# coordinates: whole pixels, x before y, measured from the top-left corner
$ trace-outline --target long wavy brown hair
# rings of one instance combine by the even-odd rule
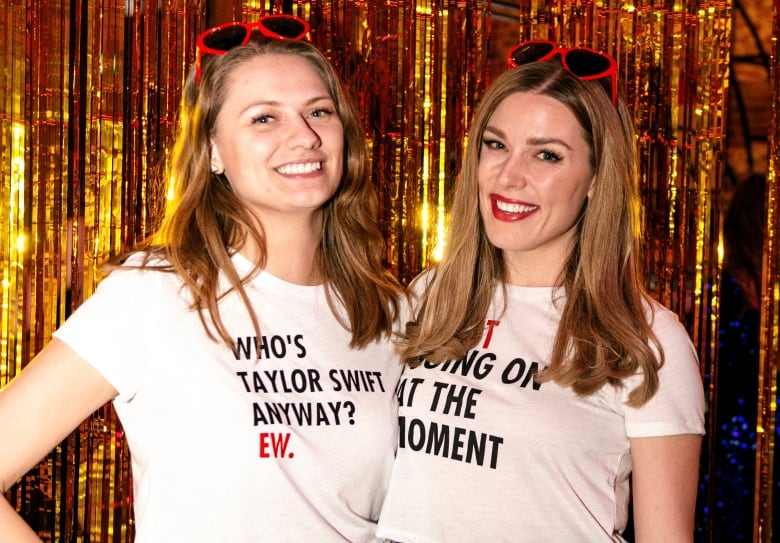
[[[541,380],[552,379],[582,395],[592,394],[607,383],[619,385],[623,379],[641,371],[644,381],[629,394],[630,405],[641,405],[651,398],[658,388],[657,371],[663,363],[663,353],[648,321],[649,306],[640,265],[640,215],[633,125],[622,99],[616,109],[600,81],[583,81],[562,68],[558,61],[532,63],[504,72],[492,83],[478,104],[453,198],[447,241],[448,252],[434,271],[422,295],[414,320],[409,323],[401,353],[404,362],[415,367],[423,359],[438,362],[462,357],[479,342],[491,301],[497,288],[503,288],[505,272],[501,251],[489,242],[479,213],[477,175],[484,130],[496,108],[506,97],[522,91],[550,96],[570,109],[579,122],[591,153],[591,166],[595,176],[594,189],[576,224],[576,241],[556,285],[565,288],[566,300],[547,368],[536,377]],[[650,345],[656,346],[661,357],[656,357]]]
[[[236,291],[243,301],[259,336],[260,330],[256,316],[243,286],[263,268],[267,256],[264,233],[248,208],[232,191],[226,178],[211,172],[210,142],[218,115],[227,95],[231,74],[236,67],[258,55],[296,55],[308,60],[325,83],[344,128],[344,174],[336,193],[324,206],[322,236],[317,256],[319,270],[324,279],[328,300],[335,315],[352,334],[351,347],[360,347],[391,334],[399,308],[400,286],[384,265],[385,245],[377,224],[378,204],[376,189],[370,178],[365,134],[353,103],[328,60],[309,42],[285,40],[254,40],[221,56],[206,55],[203,61],[201,79],[196,85],[192,70],[185,85],[179,119],[179,129],[169,164],[173,193],[160,228],[142,248],[147,252],[143,267],[174,272],[180,276],[191,296],[193,309],[198,311],[207,334],[232,346],[233,341],[220,316],[219,301],[229,292]],[[231,262],[231,254],[250,240],[258,247],[260,256],[252,273],[240,277]],[[223,274],[231,287],[220,291],[218,277]],[[337,304],[342,305],[348,321],[341,317]],[[286,77],[278,72],[268,77]]]

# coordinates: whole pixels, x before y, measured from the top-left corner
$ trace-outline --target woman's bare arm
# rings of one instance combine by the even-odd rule
[[[4,493],[25,473],[35,465],[94,411],[116,396],[117,391],[100,373],[63,342],[53,339],[20,374],[6,387],[0,391],[0,494]],[[4,498],[0,498],[0,532],[11,541],[39,541],[33,532],[22,520]]]
[[[702,436],[693,434],[630,439],[633,468],[632,475],[632,492],[636,543],[689,543],[693,542],[695,509],[699,471],[699,464]]]

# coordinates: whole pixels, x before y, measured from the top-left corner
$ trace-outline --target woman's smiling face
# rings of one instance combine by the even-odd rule
[[[297,55],[272,54],[255,57],[237,66],[231,74],[225,102],[218,115],[212,142],[212,163],[224,172],[233,190],[240,196],[262,221],[272,220],[274,213],[316,215],[338,189],[343,171],[344,129],[326,85],[309,61]]]
[[[519,92],[510,95],[501,102],[490,118],[483,135],[478,168],[479,206],[487,237],[493,245],[502,250],[509,275],[508,280],[513,283],[512,270],[530,269],[545,270],[549,277],[541,281],[553,285],[573,245],[576,224],[592,186],[591,150],[583,134],[582,127],[568,107],[551,97],[531,92]],[[522,284],[527,280],[521,276],[518,281]]]

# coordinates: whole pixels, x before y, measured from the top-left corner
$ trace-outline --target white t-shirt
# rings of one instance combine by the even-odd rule
[[[120,270],[113,272],[55,334],[100,371],[119,392],[114,402],[132,454],[136,542],[230,542],[372,541],[389,478],[397,441],[397,406],[394,392],[401,370],[389,339],[371,344],[363,350],[349,349],[350,334],[336,321],[326,301],[323,287],[292,285],[263,272],[247,286],[247,293],[259,317],[262,339],[257,339],[246,309],[234,293],[219,303],[222,316],[238,347],[234,350],[206,338],[198,315],[187,309],[177,275],[152,271]],[[233,260],[240,274],[249,270],[249,263],[238,254]]]
[[[507,309],[503,315],[497,314],[495,299],[480,342],[464,359],[436,366],[429,364],[405,371],[399,384],[399,448],[389,490],[380,519],[378,536],[405,543],[480,542],[544,543],[621,541],[619,534],[626,526],[629,495],[628,480],[631,469],[629,438],[703,432],[703,391],[695,351],[684,328],[673,313],[656,304],[653,328],[663,346],[667,360],[659,373],[660,391],[640,409],[626,407],[625,401],[635,381],[620,389],[607,386],[584,399],[552,382],[534,384],[533,374],[547,363],[560,315],[552,303],[553,289],[507,286]]]

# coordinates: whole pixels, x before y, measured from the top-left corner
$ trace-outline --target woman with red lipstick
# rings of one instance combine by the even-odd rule
[[[397,405],[394,392],[401,370],[390,339],[401,301],[400,287],[383,268],[384,243],[375,222],[377,199],[368,174],[365,135],[348,95],[324,56],[304,40],[308,25],[297,18],[270,16],[253,25],[231,23],[205,32],[199,39],[196,65],[186,83],[179,132],[172,159],[173,199],[158,235],[115,267],[93,295],[67,320],[37,357],[0,395],[0,491],[4,492],[95,409],[112,400],[124,429],[133,459],[135,542],[215,542],[246,543],[290,541],[350,542],[375,540],[376,523],[389,479],[397,438]],[[40,541],[4,499],[0,499],[0,539],[13,542]]]
[[[692,542],[700,444],[703,431],[703,390],[694,347],[676,316],[651,299],[642,286],[637,182],[633,131],[624,102],[617,97],[615,60],[594,50],[560,48],[548,42],[532,42],[513,52],[514,67],[496,79],[478,104],[453,202],[446,256],[436,268],[424,274],[413,287],[417,300],[401,355],[408,367],[399,384],[399,449],[378,533],[389,540],[408,543],[501,541],[539,543],[623,541],[632,500],[636,542]]]

